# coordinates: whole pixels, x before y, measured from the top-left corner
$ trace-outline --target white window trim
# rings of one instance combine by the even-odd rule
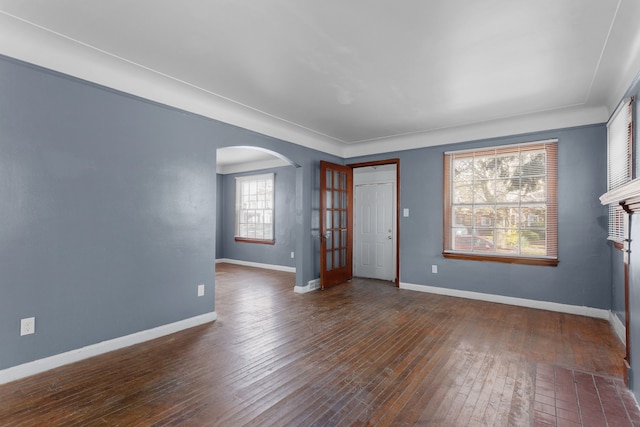
[[[235,202],[236,200],[235,213],[235,231],[234,235],[237,240],[263,242],[269,242],[273,243],[275,240],[275,173],[267,173],[266,174],[248,175],[235,177],[236,185]],[[271,225],[271,238],[264,239],[244,236],[239,235],[239,228],[240,211],[242,210],[240,193],[241,195],[241,188],[243,183],[253,181],[261,181],[263,180],[271,180],[273,189],[271,196],[271,216],[272,220]]]

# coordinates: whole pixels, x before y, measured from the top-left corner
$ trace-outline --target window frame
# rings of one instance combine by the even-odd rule
[[[260,244],[267,244],[271,245],[275,244],[275,173],[263,173],[265,174],[248,175],[235,177],[236,188],[235,199],[235,227],[234,238],[236,242],[240,242]],[[247,235],[240,235],[242,211],[259,210],[265,212],[270,211],[271,220],[270,227],[271,238],[261,238],[251,237]],[[256,182],[256,186],[259,181],[266,181],[265,186],[270,180],[272,189],[270,199],[265,200],[271,208],[266,207],[260,208],[243,208],[242,204],[243,192],[242,188],[244,183]],[[266,223],[261,221],[263,228]],[[244,224],[250,224],[248,221]]]
[[[634,149],[633,120],[633,112],[634,96],[622,100],[607,123],[607,192],[618,188],[632,180],[634,176],[633,153]],[[614,205],[608,205],[608,230],[607,239],[613,242],[615,247],[621,249],[626,234],[624,218],[626,214],[620,206]]]
[[[443,257],[454,259],[486,261],[506,263],[549,266],[558,266],[558,215],[557,192],[558,188],[557,171],[557,165],[558,139],[549,139],[545,140],[488,147],[481,147],[474,149],[445,152],[443,158],[444,163],[443,170],[444,185],[443,210]],[[526,151],[541,149],[546,149],[545,167],[546,193],[545,207],[546,211],[545,230],[548,244],[547,255],[539,256],[522,254],[514,255],[508,255],[500,253],[481,253],[470,251],[453,250],[453,227],[452,223],[454,203],[452,199],[453,185],[452,163],[455,158],[468,157],[493,152],[495,156],[513,153],[519,153],[524,146]],[[483,204],[471,202],[472,206]],[[494,206],[498,206],[497,202],[493,202]],[[475,234],[470,234],[475,238]]]

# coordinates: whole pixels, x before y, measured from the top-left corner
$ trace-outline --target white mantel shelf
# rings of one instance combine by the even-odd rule
[[[610,204],[621,205],[627,211],[635,211],[640,209],[640,178],[633,180],[622,186],[606,193],[600,196],[600,200],[603,205],[612,205]]]

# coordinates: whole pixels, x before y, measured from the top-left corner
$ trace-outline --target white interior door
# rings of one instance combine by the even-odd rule
[[[355,190],[355,215],[354,276],[372,278],[391,281],[395,280],[396,267],[395,246],[396,235],[395,228],[395,212],[394,183],[377,183],[373,184],[356,185]]]

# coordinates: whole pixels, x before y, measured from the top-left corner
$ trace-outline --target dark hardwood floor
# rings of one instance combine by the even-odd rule
[[[216,305],[218,321],[0,386],[0,426],[150,425],[233,426],[433,425],[456,426],[603,425],[585,418],[586,401],[576,385],[576,424],[557,409],[563,395],[559,391],[560,384],[570,395],[572,384],[591,381],[600,385],[598,401],[606,409],[590,408],[602,412],[604,421],[625,411],[629,427],[639,414],[630,394],[621,383],[624,349],[605,320],[401,290],[386,282],[357,279],[324,291],[295,295],[293,274],[222,264],[217,264]],[[611,416],[603,394],[614,389],[621,404]]]

